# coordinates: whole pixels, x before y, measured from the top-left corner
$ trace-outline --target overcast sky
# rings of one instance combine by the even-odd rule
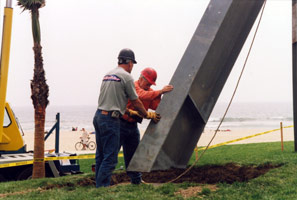
[[[138,64],[134,66],[132,73],[134,79],[138,79],[140,71],[146,67],[154,67],[158,73],[157,85],[153,89],[160,89],[163,85],[168,84],[210,0],[107,0],[48,0],[46,6],[40,10],[41,38],[47,82],[50,88],[50,105],[96,105],[102,78],[106,72],[117,66],[117,55],[122,48],[131,48],[135,53]],[[239,102],[292,102],[291,48],[292,44],[291,33],[292,16],[291,0],[268,0],[261,25],[241,83],[234,101]],[[26,106],[32,104],[30,97],[30,81],[33,76],[33,43],[32,39],[30,15],[28,11],[22,13],[20,8],[16,6],[16,0],[13,1],[14,12],[7,100],[13,106]],[[231,96],[251,42],[251,33],[218,100],[222,102],[228,102]],[[1,7],[6,3],[2,0]],[[254,33],[255,28],[250,32]]]

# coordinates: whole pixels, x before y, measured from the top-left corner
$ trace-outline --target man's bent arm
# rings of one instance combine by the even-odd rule
[[[143,100],[150,100],[150,101],[158,97],[159,96],[161,96],[161,92],[158,89],[157,91],[151,90],[148,91],[143,89],[139,87],[136,87],[136,90],[140,100],[142,101]]]
[[[158,96],[158,97],[151,101],[149,107],[150,109],[155,110],[156,110],[161,100],[161,96]]]
[[[130,100],[132,104],[137,111],[139,111],[140,114],[144,117],[148,116],[147,115],[147,112],[144,107],[142,103],[139,99],[138,97],[136,100]]]

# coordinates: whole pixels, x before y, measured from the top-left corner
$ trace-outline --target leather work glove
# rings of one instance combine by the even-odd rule
[[[130,109],[128,109],[128,114],[130,117],[137,116],[142,118],[142,117],[137,111]]]
[[[155,123],[159,122],[161,118],[160,114],[159,114],[155,112],[147,112],[147,116],[144,118],[148,119],[152,119]]]
[[[128,115],[136,121],[136,122],[141,123],[143,119],[143,117],[136,111],[129,109],[128,110]]]

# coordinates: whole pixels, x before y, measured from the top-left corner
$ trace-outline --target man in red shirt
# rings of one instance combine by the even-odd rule
[[[123,146],[123,150],[125,163],[125,167],[127,168],[132,157],[135,152],[140,140],[140,135],[139,130],[137,126],[137,122],[141,122],[142,119],[139,121],[139,117],[135,116],[134,108],[130,101],[128,101],[127,108],[128,114],[123,115],[121,119],[120,130],[120,146]],[[155,82],[157,78],[157,72],[152,68],[146,68],[142,71],[138,80],[134,82],[136,91],[146,110],[151,109],[156,110],[161,100],[162,94],[169,92],[174,89],[172,85],[166,85],[160,90],[156,90],[150,89],[151,85],[156,85]],[[130,178],[132,184],[140,184],[142,181],[141,176],[142,176],[140,172],[130,172],[130,171],[126,173]],[[161,118],[154,118],[154,121],[157,122]]]

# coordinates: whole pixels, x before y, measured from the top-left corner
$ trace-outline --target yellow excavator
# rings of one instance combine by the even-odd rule
[[[27,152],[25,144],[22,135],[22,131],[10,106],[6,101],[9,61],[11,37],[13,9],[11,5],[13,0],[7,0],[4,10],[3,32],[2,39],[0,75],[0,124],[4,124],[0,128],[0,181],[19,180],[29,179],[32,175],[33,157],[34,152]],[[58,151],[59,137],[57,137],[57,133],[59,133],[59,114],[57,114],[57,121],[51,131],[46,135],[45,140],[46,140],[53,130],[56,129],[56,150],[54,154],[51,153],[45,154],[45,158],[53,158],[45,160],[46,176],[53,177],[57,177],[62,175],[80,173],[79,166],[76,159],[65,160],[65,157],[76,156],[76,154],[66,153],[59,153]]]

